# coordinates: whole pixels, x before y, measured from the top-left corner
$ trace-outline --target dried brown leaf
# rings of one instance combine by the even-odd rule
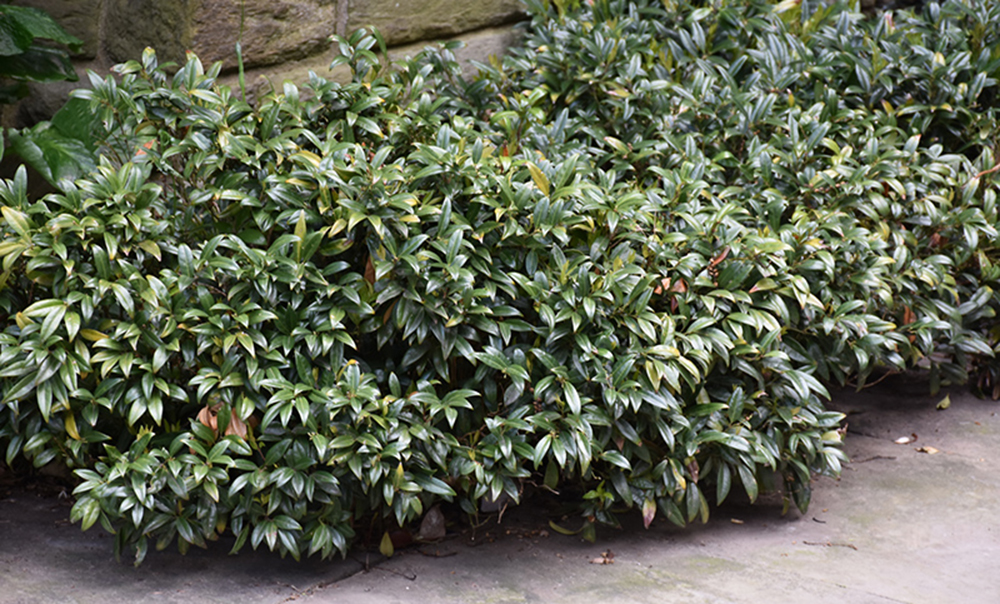
[[[605,565],[614,564],[615,553],[609,549],[601,554],[601,557],[590,560],[590,564],[598,564]]]
[[[210,428],[213,432],[217,430],[217,419],[215,410],[210,407],[204,407],[199,413],[197,417],[198,421],[204,425]]]
[[[230,419],[230,421],[225,432],[225,436],[231,435],[235,435],[242,439],[246,439],[248,432],[248,428],[245,422],[244,422],[237,416],[233,415]]]

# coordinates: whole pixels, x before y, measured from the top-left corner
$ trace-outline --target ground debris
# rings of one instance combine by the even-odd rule
[[[592,564],[596,564],[605,565],[614,564],[614,559],[615,555],[612,550],[608,549],[607,551],[601,553],[601,557],[595,558],[589,561]]]
[[[858,551],[858,547],[850,543],[828,542],[822,542],[802,541],[803,544],[808,545],[814,546],[835,547],[843,547]]]

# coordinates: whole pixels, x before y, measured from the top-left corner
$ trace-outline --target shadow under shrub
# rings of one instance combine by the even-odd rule
[[[734,486],[754,499],[764,473],[781,475],[789,504],[808,507],[812,475],[840,472],[840,415],[823,409],[824,382],[862,381],[875,368],[902,368],[929,362],[935,379],[964,380],[970,361],[991,358],[995,341],[997,80],[1000,58],[994,5],[958,2],[866,18],[839,5],[693,4],[597,1],[583,8],[531,1],[534,18],[523,48],[464,82],[447,45],[389,68],[378,35],[360,32],[340,41],[338,63],[350,63],[354,80],[343,86],[317,77],[247,105],[193,57],[171,77],[150,52],[76,96],[91,102],[100,157],[97,169],[41,200],[26,197],[24,172],[0,186],[3,216],[0,358],[0,435],[9,461],[24,455],[39,466],[58,458],[80,469],[73,519],[116,532],[119,549],[199,545],[231,530],[238,541],[294,555],[342,552],[371,521],[405,525],[442,498],[475,515],[484,500],[520,497],[524,484],[579,490],[588,528],[631,506],[650,524],[658,512],[679,525],[708,517],[708,498],[723,500]]]

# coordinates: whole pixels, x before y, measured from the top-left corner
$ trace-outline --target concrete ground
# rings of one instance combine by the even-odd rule
[[[594,544],[550,530],[544,517],[529,510],[508,511],[499,525],[495,519],[472,534],[468,531],[436,545],[401,550],[390,560],[361,552],[344,561],[295,563],[260,551],[230,557],[225,546],[181,556],[172,551],[152,553],[140,568],[113,560],[111,538],[95,528],[85,533],[68,523],[69,501],[20,490],[0,500],[0,604],[223,602],[328,604],[576,602],[629,603],[823,603],[996,604],[1000,596],[1000,403],[977,400],[963,390],[952,390],[948,410],[935,409],[945,393],[932,397],[918,375],[894,376],[870,390],[837,392],[832,406],[849,414],[846,450],[852,460],[839,480],[818,479],[809,513],[781,515],[780,505],[728,505],[714,511],[710,523],[678,530],[659,518],[645,531],[634,517],[624,530],[601,529]],[[893,442],[904,435],[915,441],[903,445]]]

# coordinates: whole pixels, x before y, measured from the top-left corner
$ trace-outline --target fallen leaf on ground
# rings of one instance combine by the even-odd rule
[[[603,565],[614,564],[614,558],[615,554],[609,549],[601,554],[601,557],[590,560],[590,564],[601,564]]]
[[[388,531],[386,531],[383,536],[381,541],[379,550],[383,555],[387,557],[391,557],[394,553],[394,548],[392,540]]]
[[[937,405],[937,409],[942,410],[947,409],[951,403],[950,399],[950,395],[946,395]]]
[[[931,455],[939,453],[940,451],[934,447],[930,446],[923,446],[915,449],[918,452],[926,453]]]
[[[550,520],[549,523],[550,527],[557,532],[564,535],[575,535],[579,533],[581,529],[575,530],[568,529],[561,526]]]
[[[731,521],[731,523],[740,525],[744,524],[744,521],[739,519],[732,518]]]

